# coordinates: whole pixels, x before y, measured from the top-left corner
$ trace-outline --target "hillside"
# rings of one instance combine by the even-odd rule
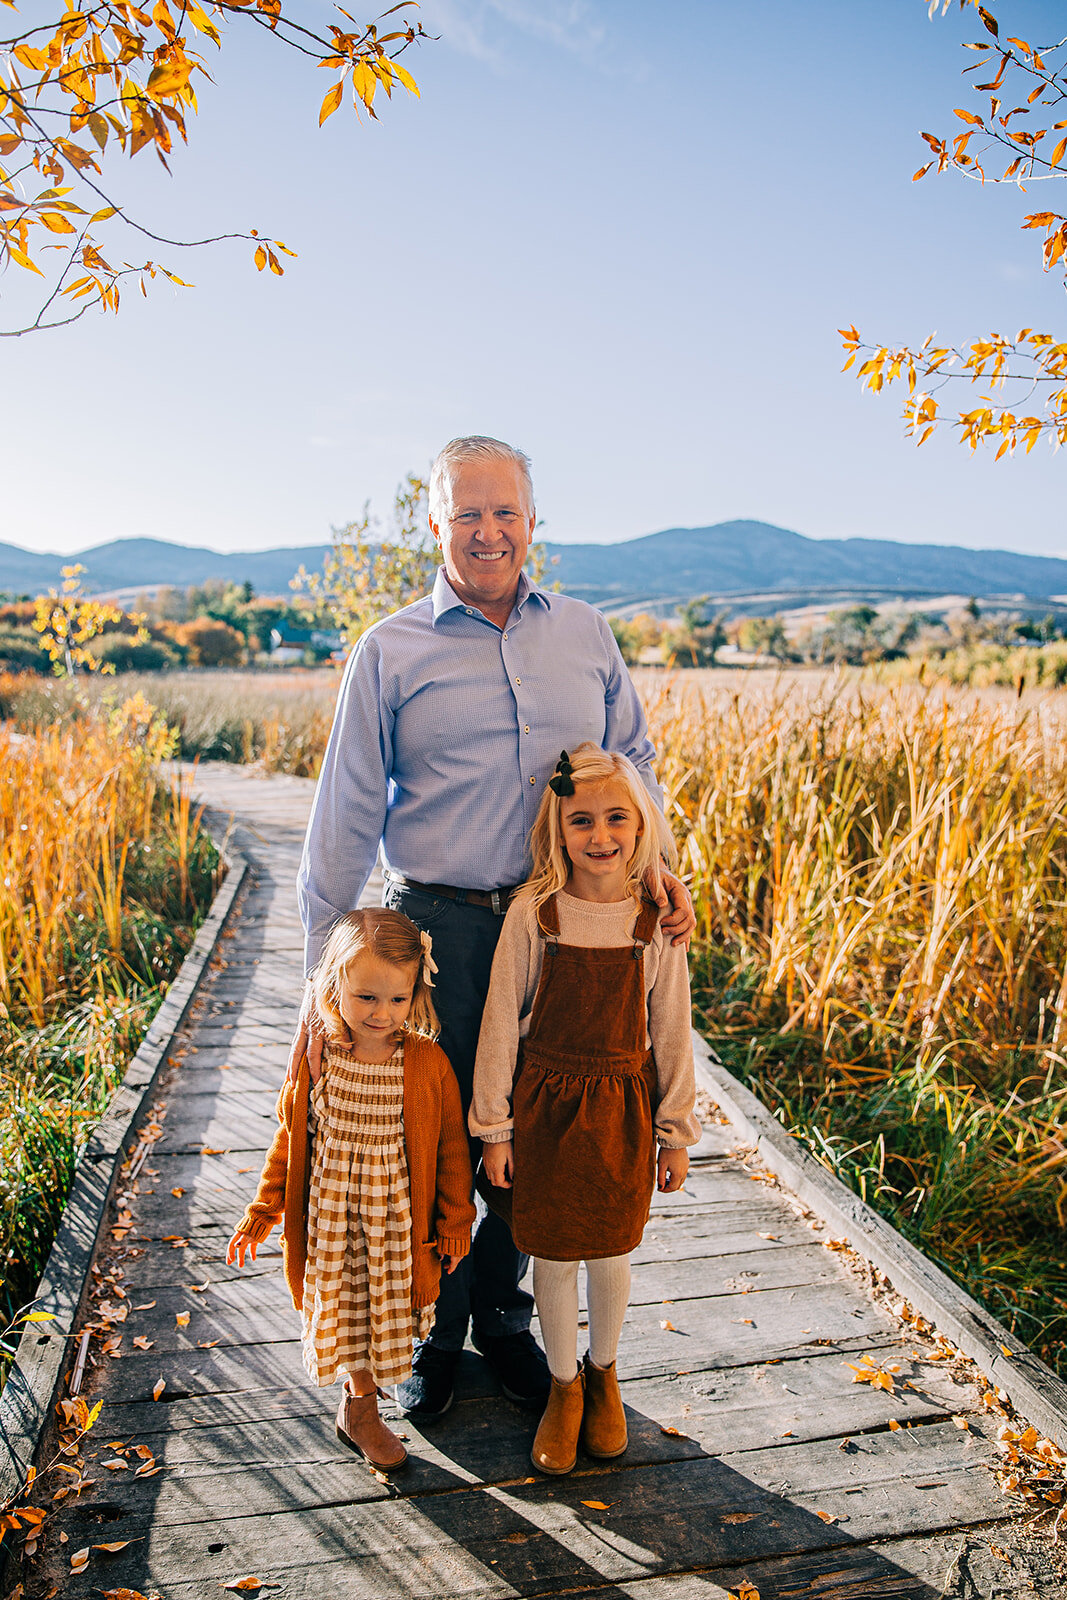
[[[547,544],[553,575],[566,591],[601,604],[625,604],[665,597],[684,598],[706,593],[725,598],[769,591],[810,595],[813,591],[884,592],[915,597],[948,593],[1024,597],[1037,601],[1067,595],[1067,560],[946,545],[915,545],[858,538],[816,540],[761,522],[741,519],[700,528],[674,528],[615,544]],[[184,587],[214,578],[250,583],[259,594],[285,594],[299,565],[317,570],[328,547],[288,547],[252,552],[223,553],[150,539],[129,539],[96,546],[73,557],[42,555],[0,542],[0,590],[37,593],[58,582],[60,565],[77,559],[85,568],[85,588],[97,592],[163,584]]]

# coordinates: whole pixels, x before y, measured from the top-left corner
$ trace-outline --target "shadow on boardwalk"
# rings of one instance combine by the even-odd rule
[[[300,997],[301,943],[292,890],[311,785],[207,769],[198,780],[217,809],[238,811],[238,842],[254,863],[250,883],[161,1089],[163,1134],[127,1199],[132,1225],[111,1240],[95,1266],[95,1317],[122,1341],[114,1358],[96,1352],[83,1391],[105,1409],[87,1444],[84,1470],[94,1487],[58,1507],[24,1579],[27,1600],[58,1593],[70,1600],[124,1588],[170,1600],[212,1595],[247,1574],[289,1597],[478,1597],[584,1594],[646,1600],[718,1600],[750,1583],[762,1599],[964,1600],[1023,1592],[1014,1556],[992,1554],[1007,1509],[985,1466],[995,1455],[976,1410],[977,1397],[879,1306],[810,1216],[746,1163],[728,1126],[709,1126],[683,1195],[658,1198],[634,1267],[634,1296],[618,1360],[632,1431],[628,1455],[609,1465],[585,1460],[563,1481],[535,1477],[528,1456],[536,1419],[504,1400],[479,1357],[464,1354],[455,1408],[425,1435],[404,1424],[414,1459],[393,1486],[374,1475],[334,1438],[335,1390],[317,1392],[305,1378],[275,1235],[243,1275],[225,1265],[225,1243],[259,1173]],[[892,1393],[851,1381],[861,1357],[894,1367]],[[90,1546],[88,1569],[71,1574],[70,1552]],[[136,1478],[149,1453],[162,1471]],[[129,1539],[114,1555],[92,1547]]]

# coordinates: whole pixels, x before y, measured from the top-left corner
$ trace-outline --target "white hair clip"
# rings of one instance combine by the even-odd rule
[[[423,949],[422,972],[423,981],[428,988],[434,987],[431,974],[437,974],[438,968],[432,958],[432,938],[426,930],[420,930],[420,941]]]

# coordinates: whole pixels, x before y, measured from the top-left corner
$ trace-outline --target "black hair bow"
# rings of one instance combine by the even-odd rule
[[[554,776],[549,779],[549,786],[558,797],[567,797],[575,794],[575,787],[571,776],[572,768],[566,751],[564,750],[556,767]]]

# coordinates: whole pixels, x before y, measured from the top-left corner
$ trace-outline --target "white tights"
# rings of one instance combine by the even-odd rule
[[[554,1261],[535,1258],[533,1264],[533,1288],[550,1372],[560,1383],[569,1383],[576,1377],[579,1311],[578,1298],[578,1261]],[[590,1358],[597,1367],[607,1368],[615,1359],[630,1292],[630,1256],[620,1256],[586,1261]]]

